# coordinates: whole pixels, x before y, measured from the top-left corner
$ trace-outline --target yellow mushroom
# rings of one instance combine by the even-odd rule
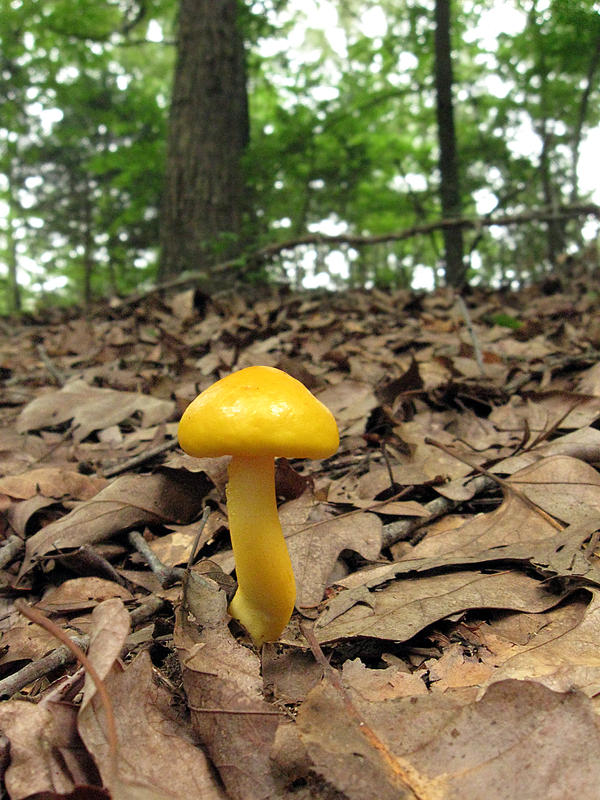
[[[339,437],[336,423],[332,414],[304,385],[281,370],[263,366],[254,366],[237,371],[218,381],[203,392],[187,407],[179,423],[178,436],[182,449],[194,457],[212,457],[231,455],[227,493],[227,503],[231,540],[235,559],[238,588],[229,606],[229,614],[245,627],[256,645],[277,639],[289,621],[294,607],[296,593],[293,570],[277,513],[274,474],[274,457],[281,456],[292,458],[323,458],[332,455],[338,449]]]

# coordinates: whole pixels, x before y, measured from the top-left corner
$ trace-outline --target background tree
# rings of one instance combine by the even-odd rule
[[[77,16],[63,0],[0,0],[0,308],[6,311],[49,294],[64,302],[126,292],[157,276],[161,198],[163,211],[161,275],[174,274],[306,235],[380,236],[437,221],[442,217],[435,70],[435,3],[410,0],[327,0],[322,9],[337,8],[337,21],[307,15],[306,6],[274,0],[202,3],[153,0],[123,4],[112,0],[80,0]],[[550,205],[560,214],[566,203],[587,200],[578,182],[578,161],[586,135],[600,120],[598,97],[600,18],[594,0],[509,0],[500,17],[496,2],[455,0],[452,6],[453,67],[456,138],[460,143],[459,204],[466,216],[520,214]],[[425,235],[368,246],[318,244],[286,251],[263,267],[272,278],[341,286],[410,286],[416,275],[442,280],[443,233],[432,229]],[[547,223],[463,232],[469,281],[527,280],[548,270],[555,254],[581,243],[581,224],[558,219]],[[171,95],[176,51],[173,33],[177,11],[188,15],[179,44],[189,60],[180,89]],[[192,28],[200,12],[213,14],[201,32]],[[175,116],[167,165],[168,107]],[[200,51],[216,59],[193,66]],[[250,138],[247,129],[246,90],[250,100]],[[193,51],[190,41],[213,36]],[[223,103],[226,82],[237,81]]]
[[[161,215],[161,255],[159,276],[163,278],[190,269],[198,269],[241,253],[243,248],[244,213],[247,207],[242,160],[248,142],[249,126],[244,43],[239,29],[237,0],[180,0],[176,65],[171,105],[165,184]]]
[[[462,215],[457,146],[454,119],[452,54],[450,30],[451,26],[451,7],[450,0],[435,0],[435,64],[436,110],[439,150],[440,194],[442,216],[446,219],[458,218]],[[444,228],[445,268],[446,279],[449,284],[458,287],[462,285],[465,275],[465,269],[463,259],[463,241],[462,228],[455,226]]]

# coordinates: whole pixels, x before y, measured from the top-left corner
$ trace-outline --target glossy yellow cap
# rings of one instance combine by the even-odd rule
[[[325,458],[336,452],[340,441],[337,426],[332,413],[300,382],[279,369],[263,366],[253,366],[235,372],[218,381],[203,392],[187,407],[180,421],[178,431],[179,443],[184,451],[195,457],[215,457],[223,455],[266,456],[296,458]]]

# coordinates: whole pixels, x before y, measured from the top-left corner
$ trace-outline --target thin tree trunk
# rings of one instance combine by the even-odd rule
[[[249,130],[244,44],[238,27],[238,0],[181,0],[179,15],[178,52],[171,105],[166,174],[161,216],[161,258],[159,273],[161,279],[192,269],[199,269],[238,255],[242,248],[244,212],[246,198],[241,159],[248,142]]]
[[[84,221],[83,244],[83,268],[84,272],[83,281],[83,300],[86,307],[90,306],[92,299],[92,277],[94,269],[93,247],[92,214],[91,188],[86,181],[84,204]]]
[[[440,188],[440,196],[443,218],[461,217],[461,205],[458,160],[452,94],[453,81],[450,34],[450,0],[435,0],[435,66],[436,104],[439,150]],[[447,284],[457,287],[463,285],[466,270],[463,255],[463,237],[461,228],[457,226],[448,228],[443,231],[444,240]]]
[[[18,265],[17,242],[15,235],[15,214],[13,205],[16,201],[16,192],[11,168],[8,173],[8,190],[7,195],[8,213],[6,219],[7,241],[7,260],[9,291],[9,311],[14,312],[19,312],[22,306],[20,286],[18,280]]]

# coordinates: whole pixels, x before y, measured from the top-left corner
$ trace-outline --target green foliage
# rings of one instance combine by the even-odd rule
[[[0,0],[0,312],[16,307],[16,272],[23,300],[52,290],[71,300],[126,292],[154,275],[177,5],[176,0],[79,0],[76,10],[68,0]],[[247,42],[252,139],[244,165],[253,203],[246,225],[252,247],[293,238],[314,230],[377,236],[439,219],[432,2],[400,0],[337,2],[337,26],[304,6],[276,0],[240,0],[240,25]],[[593,0],[512,0],[515,24],[491,42],[477,26],[497,10],[492,0],[455,0],[453,21],[456,118],[464,210],[471,216],[488,210],[509,214],[582,200],[576,173],[581,143],[587,131],[599,124],[600,15]],[[476,231],[465,236],[474,281],[541,275],[558,249],[567,249],[578,241],[578,222]],[[408,286],[420,264],[437,271],[441,259],[442,237],[437,233],[370,248],[346,249],[348,281],[353,285]],[[326,252],[318,250],[314,267],[282,256],[272,272],[329,272],[332,284],[340,281]]]
[[[150,267],[157,242],[157,218],[163,168],[168,82],[172,61],[171,47],[142,40],[155,12],[169,33],[173,9],[152,1],[138,8],[114,2],[81,1],[74,15],[72,4],[53,0],[3,0],[0,30],[3,59],[0,141],[10,145],[0,151],[0,170],[7,178],[3,198],[10,209],[11,229],[20,232],[16,246],[22,290],[61,290],[67,297],[89,299],[112,292],[131,290]],[[11,244],[11,230],[6,226],[2,243],[7,253]],[[132,36],[140,37],[140,45],[131,45]]]

